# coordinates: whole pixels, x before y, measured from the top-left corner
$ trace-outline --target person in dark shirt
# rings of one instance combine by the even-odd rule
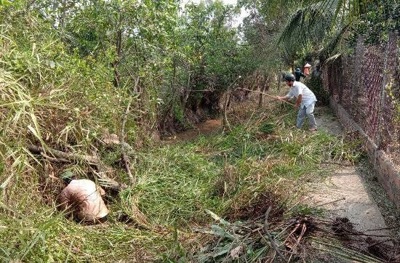
[[[306,76],[301,72],[300,68],[296,68],[295,73],[294,71],[295,79],[296,81],[300,81],[301,76],[302,77],[305,78]]]

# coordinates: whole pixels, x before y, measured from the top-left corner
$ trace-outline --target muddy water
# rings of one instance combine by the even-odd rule
[[[163,141],[168,142],[189,141],[199,136],[203,135],[207,135],[218,132],[221,130],[222,126],[222,120],[220,119],[211,119],[213,120],[208,120],[205,122],[198,124],[195,128],[182,132],[170,137],[167,138]]]

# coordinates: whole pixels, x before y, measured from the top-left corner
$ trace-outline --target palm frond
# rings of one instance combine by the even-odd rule
[[[295,54],[297,50],[306,49],[310,47],[318,48],[319,46],[327,54],[332,52],[338,44],[344,33],[348,29],[350,22],[352,21],[345,17],[350,14],[357,14],[356,6],[359,6],[359,1],[350,4],[346,1],[340,0],[325,0],[307,4],[308,5],[296,11],[292,16],[283,30],[279,37],[278,43],[282,45],[289,53]]]
[[[320,57],[324,59],[328,58],[329,56],[333,57],[331,56],[335,57],[337,54],[332,55],[332,54],[337,48],[342,38],[345,33],[349,29],[350,25],[345,25],[341,30],[336,33],[334,37],[330,39],[330,40],[319,53],[320,53]]]

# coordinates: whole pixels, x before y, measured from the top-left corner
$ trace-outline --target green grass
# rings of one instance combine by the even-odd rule
[[[153,149],[149,152],[141,153],[138,157],[139,166],[136,171],[139,180],[132,192],[139,200],[140,208],[151,218],[154,223],[172,225],[179,223],[185,224],[189,221],[200,221],[204,216],[204,210],[212,208],[219,210],[221,205],[218,201],[214,200],[211,194],[213,183],[220,173],[222,168],[207,160],[207,158],[196,152],[196,145],[185,145],[183,146],[169,146]]]
[[[172,144],[152,144],[148,147],[138,147],[129,153],[132,161],[132,171],[137,180],[136,184],[132,185],[118,162],[122,150],[117,147],[100,150],[103,162],[115,169],[116,180],[127,185],[125,189],[109,200],[110,213],[108,222],[104,225],[84,226],[68,220],[56,207],[55,200],[63,185],[56,175],[66,169],[71,169],[84,178],[89,170],[88,164],[83,163],[68,165],[53,162],[33,156],[25,148],[28,144],[38,142],[51,145],[62,139],[61,145],[76,144],[72,149],[79,153],[96,146],[96,134],[102,127],[85,129],[97,121],[93,116],[83,122],[87,116],[74,115],[67,126],[65,117],[58,119],[59,108],[52,110],[45,105],[55,105],[40,99],[40,103],[27,103],[25,108],[14,107],[13,103],[0,105],[3,113],[7,112],[8,116],[18,116],[19,120],[2,119],[5,129],[1,134],[0,153],[3,161],[0,165],[0,257],[1,261],[46,262],[110,262],[118,260],[132,262],[189,262],[192,256],[210,241],[208,236],[193,230],[199,227],[206,228],[215,222],[207,211],[226,218],[245,214],[247,208],[260,203],[266,197],[270,198],[269,202],[283,211],[283,217],[298,214],[314,214],[320,212],[305,206],[294,206],[304,190],[304,182],[321,179],[329,167],[321,168],[321,161],[357,160],[358,152],[342,138],[338,138],[322,132],[312,134],[291,128],[296,114],[288,107],[269,107],[259,111],[249,110],[249,116],[235,119],[231,131],[207,136],[200,136],[194,140]],[[6,90],[10,93],[9,101],[20,100],[12,95],[29,93],[18,86]],[[250,251],[249,258],[255,259],[268,251],[255,248]],[[38,115],[47,109],[48,116],[54,123]],[[121,221],[121,214],[133,220]],[[30,94],[31,100],[35,102],[36,94]],[[25,134],[27,126],[32,127],[29,134]],[[70,128],[59,129],[56,124]],[[56,131],[60,131],[60,136],[55,138]],[[45,141],[45,134],[49,134],[49,140]],[[14,85],[14,81],[9,81],[9,85]]]
[[[241,237],[235,231],[245,223],[231,215],[255,215],[245,209],[262,204],[273,205],[278,218],[319,213],[315,209],[296,204],[304,189],[304,182],[322,178],[329,167],[321,167],[321,162],[349,160],[355,162],[359,156],[354,144],[322,132],[311,134],[292,128],[296,113],[290,105],[270,105],[262,109],[242,108],[228,115],[232,130],[210,136],[203,136],[191,141],[167,145],[154,143],[148,134],[157,124],[157,94],[152,94],[153,78],[143,73],[140,83],[151,82],[139,88],[145,91],[140,98],[123,89],[116,89],[112,86],[113,72],[108,63],[103,64],[92,59],[83,60],[76,54],[69,53],[57,37],[50,34],[49,25],[43,24],[37,31],[27,27],[27,23],[39,26],[34,18],[17,11],[15,25],[0,27],[1,56],[0,81],[0,262],[190,262],[200,250],[213,243],[213,235],[201,233],[199,229],[210,229],[219,234],[231,234],[238,243]],[[95,169],[85,161],[72,164],[52,158],[34,155],[26,149],[30,145],[49,147],[75,154],[92,155],[97,152],[104,163],[113,168],[113,178],[127,187],[117,195],[108,198],[110,213],[108,222],[102,225],[86,226],[71,221],[57,210],[56,199],[62,188],[62,182],[57,176],[66,169],[73,171],[80,177],[86,177]],[[133,186],[119,161],[122,151],[119,147],[103,149],[98,141],[105,132],[120,133],[127,108],[132,108],[126,116],[125,138],[134,149],[128,154],[132,162],[131,169],[137,181]],[[247,259],[256,261],[268,252],[268,246],[250,247]],[[224,244],[217,253],[222,253],[231,243]],[[231,223],[221,220],[217,217],[232,218]]]
[[[129,186],[113,199],[109,205],[111,212],[107,225],[84,226],[68,220],[56,208],[55,198],[58,192],[50,187],[58,185],[57,179],[48,179],[49,170],[35,162],[23,151],[16,152],[6,147],[9,153],[3,152],[3,156],[15,161],[12,166],[2,164],[1,184],[5,182],[11,170],[14,174],[2,191],[0,222],[0,257],[2,261],[19,260],[29,262],[78,261],[102,262],[119,260],[132,261],[165,262],[188,261],[192,253],[200,249],[203,235],[192,231],[197,226],[207,227],[214,221],[207,211],[226,216],[256,201],[258,197],[266,193],[274,193],[275,202],[286,208],[291,207],[304,190],[304,181],[315,180],[322,177],[321,162],[330,160],[334,161],[353,156],[351,151],[342,139],[320,132],[313,134],[287,128],[293,120],[293,115],[288,115],[282,120],[269,119],[268,123],[277,123],[273,126],[268,124],[268,137],[260,136],[258,122],[238,123],[231,132],[203,137],[187,142],[137,149],[132,157],[135,161],[133,167],[137,182],[135,186]],[[135,218],[131,205],[136,205],[144,216],[147,226],[143,228],[133,223],[125,223],[118,220],[122,213]],[[295,206],[286,216],[298,214],[319,214],[320,211],[309,207]],[[110,149],[104,160],[112,164],[119,155],[119,149]],[[261,252],[256,249],[250,257],[257,258],[256,251]],[[120,177],[121,181],[126,183],[128,178]],[[49,185],[43,191],[44,184]]]

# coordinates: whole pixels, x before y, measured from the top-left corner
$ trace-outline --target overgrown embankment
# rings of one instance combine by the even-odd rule
[[[174,144],[161,144],[127,153],[133,162],[133,173],[136,179],[135,185],[131,185],[120,163],[121,144],[99,148],[101,162],[113,168],[118,176],[114,177],[118,182],[127,186],[117,194],[108,192],[107,204],[111,211],[108,222],[102,225],[86,226],[70,221],[57,209],[55,200],[62,186],[57,172],[71,168],[80,177],[88,176],[86,166],[78,163],[60,163],[43,157],[30,159],[31,166],[37,170],[11,176],[9,182],[3,185],[2,213],[0,217],[2,235],[0,239],[2,246],[1,259],[6,260],[39,261],[83,261],[100,262],[117,260],[143,262],[172,261],[218,261],[237,257],[241,260],[253,260],[282,259],[289,260],[337,257],[336,252],[339,245],[334,238],[317,241],[337,245],[321,254],[313,241],[322,237],[315,227],[324,225],[328,231],[331,224],[316,216],[322,211],[297,204],[297,198],[302,195],[303,182],[321,178],[331,169],[326,166],[322,169],[320,163],[328,161],[357,161],[359,154],[343,140],[322,132],[311,134],[298,130],[291,129],[295,113],[291,108],[284,105],[269,105],[259,109],[252,107],[239,107],[228,114],[232,129]],[[353,258],[365,257],[357,253]]]
[[[254,37],[249,45],[239,45],[235,29],[224,26],[235,10],[212,1],[207,5],[189,6],[183,17],[179,17],[177,1],[136,1],[132,5],[124,1],[89,2],[85,5],[49,5],[48,1],[1,1],[0,6],[0,125],[0,184],[0,260],[7,262],[82,262],[127,262],[222,261],[230,259],[263,261],[277,259],[289,261],[336,257],[339,244],[333,238],[323,243],[333,243],[321,257],[319,247],[314,247],[310,237],[319,237],[315,223],[323,223],[327,232],[331,223],[312,218],[320,211],[297,204],[297,197],[301,195],[304,181],[319,179],[330,169],[319,165],[324,161],[356,161],[360,154],[347,142],[324,133],[311,134],[291,129],[295,113],[291,107],[271,105],[260,108],[238,108],[226,114],[231,128],[210,136],[173,144],[157,144],[157,131],[169,132],[188,126],[186,109],[196,113],[218,114],[217,104],[221,96],[241,79],[247,88],[252,87],[264,90],[269,82],[264,73],[275,72],[279,55],[274,42],[277,27],[266,30],[268,37]],[[59,175],[67,169],[80,178],[90,178],[107,189],[106,202],[111,212],[106,223],[97,225],[83,225],[70,220],[58,209],[56,200],[63,186]],[[343,256],[373,260],[360,254],[349,252]]]

